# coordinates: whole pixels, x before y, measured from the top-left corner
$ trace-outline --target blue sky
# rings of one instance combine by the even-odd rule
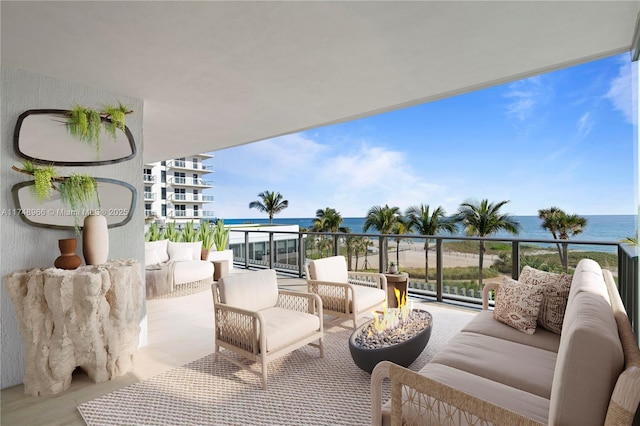
[[[448,213],[454,213],[461,202],[469,199],[510,200],[504,211],[516,215],[536,215],[538,209],[556,206],[576,214],[635,214],[634,136],[637,124],[637,110],[633,111],[634,76],[638,67],[630,65],[628,53],[451,98],[336,125],[328,126],[215,152],[213,181],[214,211],[220,218],[262,218],[266,215],[247,207],[264,190],[280,192],[289,202],[289,208],[276,217],[314,217],[317,209],[333,207],[345,217],[362,217],[374,205],[398,206],[403,210],[412,205],[426,204],[444,207]]]

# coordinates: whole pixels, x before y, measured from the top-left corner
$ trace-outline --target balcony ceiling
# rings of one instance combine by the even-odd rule
[[[640,5],[640,1],[574,1],[364,2],[221,2],[153,1],[15,2],[1,1],[1,56],[2,64],[144,100],[144,159],[153,161],[219,149],[431,101],[549,71],[630,50]]]

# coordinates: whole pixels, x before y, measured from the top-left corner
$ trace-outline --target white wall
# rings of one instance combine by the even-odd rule
[[[144,206],[142,202],[143,187],[142,182],[142,133],[143,101],[59,80],[25,71],[1,67],[1,118],[0,185],[0,212],[5,211],[0,217],[0,275],[3,277],[17,270],[41,267],[52,267],[55,259],[59,254],[57,240],[63,238],[78,237],[77,254],[82,255],[81,238],[71,230],[57,230],[29,226],[19,218],[5,212],[14,207],[11,192],[12,185],[25,180],[25,176],[11,170],[11,165],[21,165],[21,159],[13,150],[13,132],[18,116],[28,109],[71,109],[76,103],[97,109],[104,104],[122,102],[135,111],[127,117],[127,125],[133,134],[137,149],[137,156],[128,161],[112,165],[85,167],[56,167],[60,174],[85,173],[98,177],[112,178],[128,182],[137,188],[138,194],[134,217],[127,225],[109,229],[110,241],[109,258],[134,258],[144,265]],[[24,371],[24,349],[14,308],[3,284],[1,291],[1,389],[22,383]],[[141,342],[146,344],[146,312],[142,312],[141,322],[142,329]]]

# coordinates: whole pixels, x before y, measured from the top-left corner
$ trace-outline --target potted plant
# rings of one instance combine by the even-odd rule
[[[212,229],[212,238],[216,248],[215,251],[210,252],[209,257],[209,261],[227,260],[230,269],[232,268],[233,262],[233,252],[231,249],[227,249],[229,238],[230,230],[224,226],[224,219],[218,219]]]
[[[202,243],[201,260],[209,260],[209,254],[212,248],[214,243],[213,236],[213,229],[208,221],[202,222],[200,227],[198,236]]]
[[[398,272],[397,266],[395,262],[391,261],[389,264],[388,271],[388,273],[393,274],[399,273]]]

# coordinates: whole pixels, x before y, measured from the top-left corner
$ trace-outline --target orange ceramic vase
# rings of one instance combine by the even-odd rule
[[[77,242],[75,238],[69,238],[67,239],[60,239],[58,243],[61,254],[54,262],[54,266],[57,268],[70,270],[78,268],[81,265],[82,261],[80,257],[76,255],[75,250],[76,250]]]

